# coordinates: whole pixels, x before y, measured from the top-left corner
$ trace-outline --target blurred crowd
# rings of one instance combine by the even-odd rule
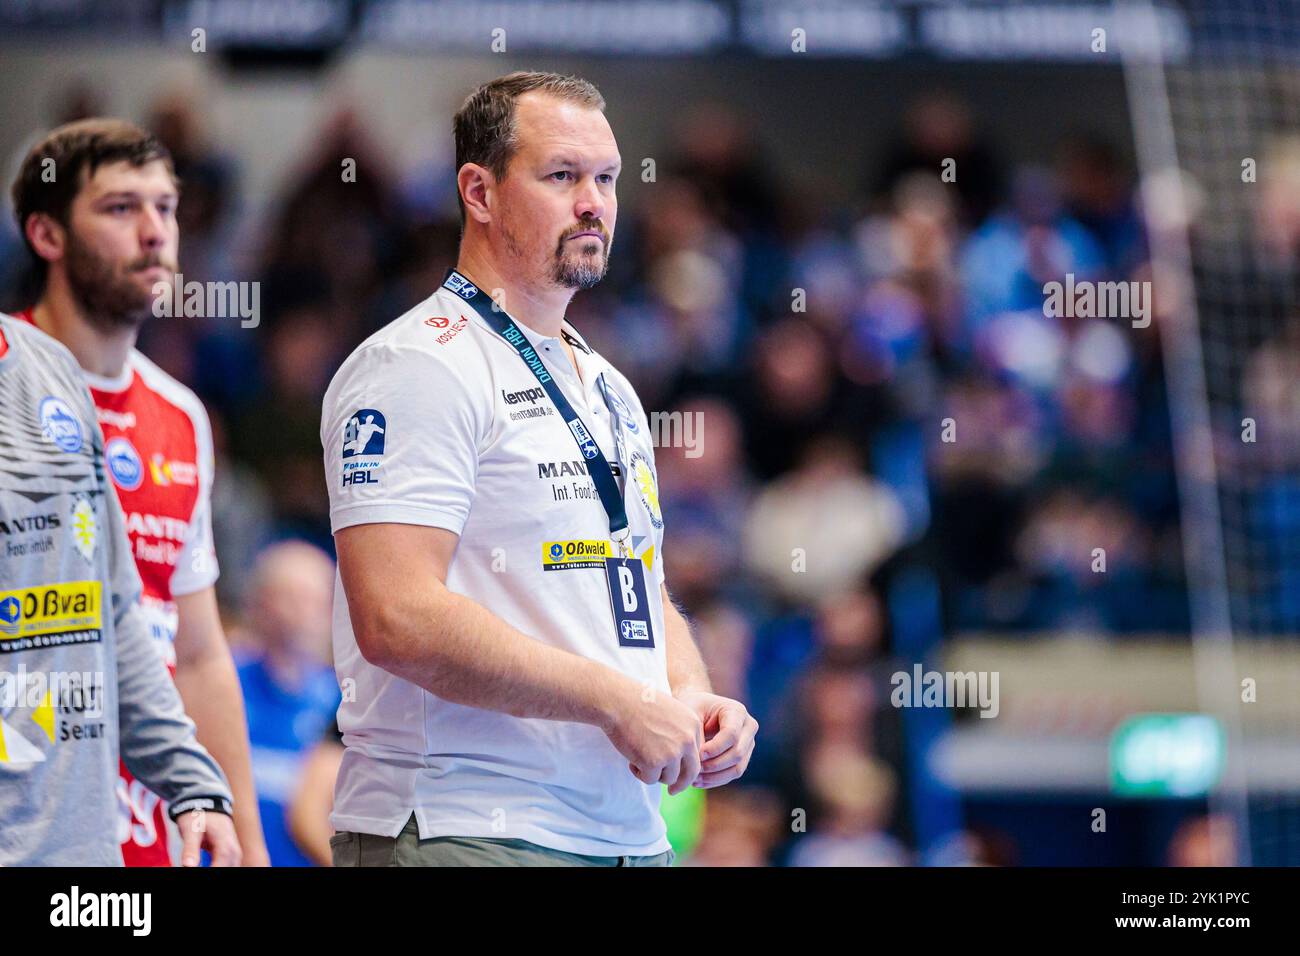
[[[889,702],[889,675],[952,632],[1180,633],[1188,628],[1169,415],[1157,326],[1167,318],[1158,299],[1151,329],[1112,319],[1044,315],[1044,284],[1057,280],[1148,280],[1150,267],[1132,170],[1120,145],[1081,131],[1035,166],[1004,163],[959,98],[935,91],[905,108],[882,161],[863,171],[857,200],[832,206],[776,172],[753,125],[722,107],[701,105],[684,116],[658,155],[656,182],[626,181],[608,279],[575,299],[568,319],[635,383],[646,409],[696,421],[696,448],[660,446],[657,459],[667,536],[664,558],[671,591],[689,614],[718,693],[743,699],[762,725],[754,763],[741,784],[708,793],[675,822],[688,845],[687,864],[894,865],[919,861],[908,794],[913,780],[900,714]],[[335,368],[363,338],[430,295],[455,259],[458,238],[452,157],[434,152],[414,170],[394,170],[360,114],[343,109],[328,122],[268,208],[247,208],[240,194],[240,158],[223,152],[185,98],[156,101],[143,118],[171,149],[182,184],[180,266],[186,280],[258,280],[262,321],[255,330],[228,319],[151,322],[141,338],[144,352],[199,393],[209,407],[218,449],[214,524],[222,573],[218,588],[241,666],[265,828],[277,864],[318,859],[331,782],[332,714],[339,694],[328,659],[332,547],[319,439],[321,398]],[[953,851],[952,862],[1013,864],[1018,852],[1004,834],[970,830]],[[0,238],[5,307],[27,305],[17,235]],[[1300,378],[1262,357],[1259,390],[1294,389]],[[97,111],[93,91],[77,92],[52,124]],[[320,810],[293,826],[295,800]],[[355,182],[339,175],[344,158],[356,160]]]

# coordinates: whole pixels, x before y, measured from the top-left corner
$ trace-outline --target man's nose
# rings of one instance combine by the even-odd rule
[[[605,212],[605,201],[593,179],[588,181],[582,190],[575,205],[575,215],[580,219],[601,219]]]
[[[156,208],[146,207],[139,220],[138,231],[140,243],[145,250],[153,251],[163,246],[166,240],[166,227],[162,215]]]

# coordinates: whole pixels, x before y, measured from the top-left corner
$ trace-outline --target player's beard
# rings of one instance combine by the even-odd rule
[[[87,320],[102,331],[111,332],[126,328],[139,328],[150,314],[154,296],[151,289],[142,289],[129,274],[158,264],[174,273],[176,264],[163,262],[158,255],[141,257],[120,268],[98,255],[69,233],[66,263],[68,280],[72,294],[78,301]]]
[[[603,279],[608,270],[612,239],[601,227],[595,226],[604,238],[590,237],[574,240],[569,239],[568,235],[594,228],[589,223],[581,227],[572,230],[559,240],[552,269],[552,279],[559,286],[583,290],[592,288]],[[593,244],[595,249],[589,252]]]

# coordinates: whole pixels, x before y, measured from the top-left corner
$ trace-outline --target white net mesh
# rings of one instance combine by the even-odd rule
[[[1157,279],[1156,287],[1178,459],[1182,522],[1202,709],[1219,716],[1228,732],[1229,762],[1222,787],[1211,797],[1225,838],[1237,839],[1239,861],[1263,866],[1300,863],[1300,800],[1295,795],[1296,683],[1296,638],[1300,616],[1300,320],[1296,282],[1300,235],[1300,9],[1291,3],[1248,0],[1190,0],[1180,6],[1189,24],[1190,47],[1178,55],[1130,54],[1125,63]],[[1120,1],[1116,14],[1138,24],[1151,15],[1148,4]]]

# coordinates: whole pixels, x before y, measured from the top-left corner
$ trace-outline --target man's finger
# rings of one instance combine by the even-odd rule
[[[217,867],[235,867],[240,864],[242,855],[239,849],[239,844],[232,832],[226,831],[223,827],[223,832],[217,835],[210,834],[209,851],[212,856],[212,866]]]
[[[701,765],[701,771],[707,773],[714,773],[731,767],[741,762],[744,756],[743,750],[738,746],[733,746],[712,758],[704,761]]]
[[[675,795],[687,789],[699,774],[701,766],[701,762],[697,751],[692,750],[682,762],[678,778],[670,784],[668,789],[669,795]]]
[[[744,729],[748,715],[742,705],[724,707],[719,713],[719,730],[704,746],[701,754],[707,758],[720,755],[735,745]]]
[[[662,768],[657,780],[657,782],[671,786],[680,777],[682,761],[679,759],[675,760],[671,760]]]
[[[186,814],[183,818],[184,822],[180,826],[182,841],[181,863],[185,867],[197,867],[200,863],[200,851],[202,835],[201,831],[195,828],[192,815]]]
[[[738,764],[721,771],[712,773],[702,773],[698,775],[693,784],[697,789],[708,789],[720,786],[730,782],[741,776],[742,767]]]
[[[718,731],[700,752],[706,757],[716,757],[734,747],[750,722],[749,711],[741,704],[733,704],[719,711],[718,718]],[[759,725],[755,721],[755,729]]]

